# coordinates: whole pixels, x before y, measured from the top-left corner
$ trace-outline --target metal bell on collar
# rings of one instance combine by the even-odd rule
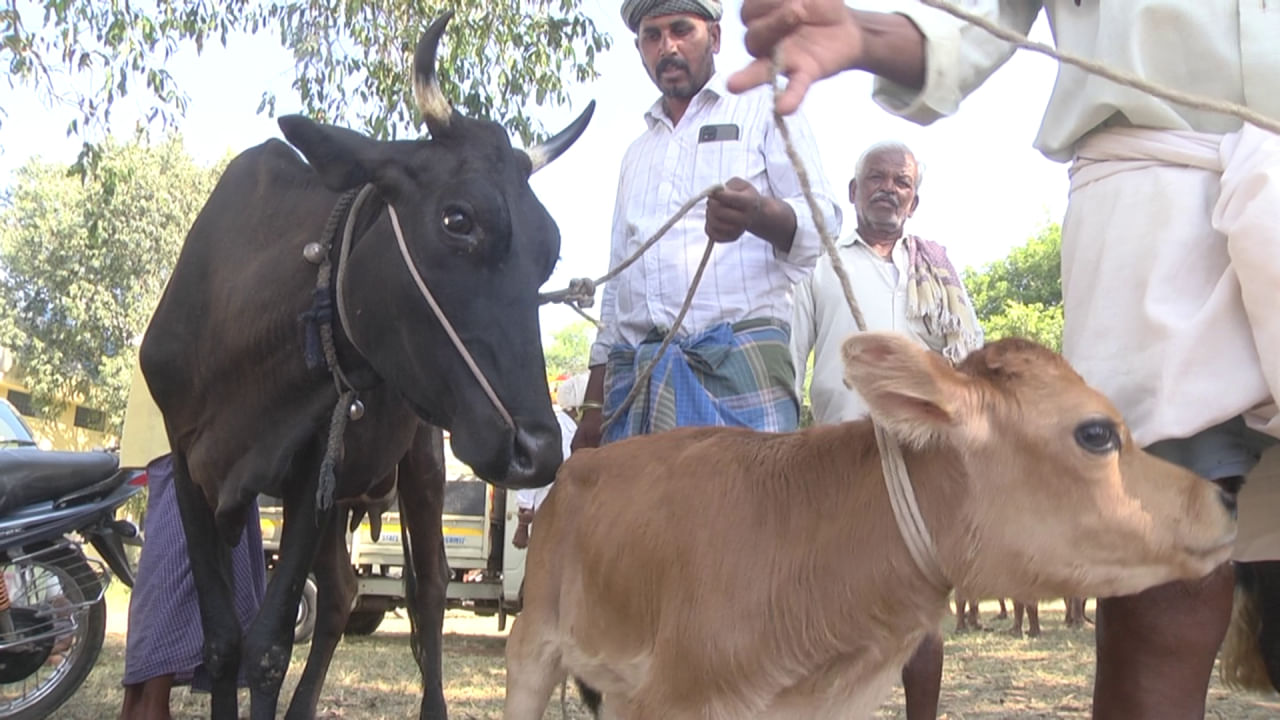
[[[310,242],[305,245],[303,251],[304,258],[310,263],[318,265],[323,262],[327,254],[324,246],[317,242]]]
[[[348,409],[348,416],[351,421],[358,421],[365,415],[365,407],[362,401],[357,398],[352,401]]]

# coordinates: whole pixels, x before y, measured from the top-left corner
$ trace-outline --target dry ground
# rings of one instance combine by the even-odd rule
[[[984,632],[948,636],[941,716],[948,720],[990,720],[1044,718],[1088,718],[1093,668],[1093,630],[1074,631],[1063,628],[1061,602],[1042,605],[1043,636],[1035,640],[1008,636],[1009,621],[995,620],[995,604],[983,604]],[[374,637],[347,639],[336,655],[321,703],[319,718],[371,720],[417,718],[418,679],[408,646],[408,621],[390,616]],[[500,719],[504,677],[502,654],[505,634],[496,632],[496,620],[451,611],[446,622],[445,656],[447,696],[452,720]],[[97,720],[116,717],[121,703],[126,597],[121,591],[111,592],[111,629],[98,666],[78,695],[56,715],[66,720]],[[1280,698],[1229,694],[1215,682],[1209,698],[1208,717],[1215,720],[1258,720],[1280,718]],[[208,697],[180,688],[173,693],[174,718],[192,720],[208,716]],[[876,717],[902,718],[902,695],[897,688]],[[297,649],[286,689],[293,688],[308,645]],[[569,691],[569,719],[586,720],[589,716]],[[546,718],[561,718],[558,703],[554,701]],[[242,702],[242,714],[247,715],[247,695]]]

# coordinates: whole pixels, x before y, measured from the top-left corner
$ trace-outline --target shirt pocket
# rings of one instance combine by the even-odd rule
[[[747,180],[762,191],[764,187],[764,163],[758,149],[749,144],[747,139],[698,142],[694,147],[693,166],[693,191],[698,192],[713,184],[723,184],[732,178],[737,177]]]

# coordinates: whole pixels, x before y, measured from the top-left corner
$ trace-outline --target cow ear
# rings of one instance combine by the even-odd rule
[[[921,448],[940,440],[957,426],[967,389],[966,380],[941,357],[900,334],[884,332],[867,332],[851,336],[843,345],[846,386],[856,390],[866,403],[871,417],[904,445]]]
[[[301,153],[316,171],[327,188],[336,192],[341,192],[358,187],[373,180],[371,168],[379,146],[377,142],[357,132],[344,128],[317,123],[299,114],[279,117],[278,123],[287,140]]]

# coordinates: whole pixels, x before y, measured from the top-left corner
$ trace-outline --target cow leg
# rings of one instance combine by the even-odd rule
[[[1028,621],[1028,636],[1033,638],[1040,636],[1041,632],[1038,615],[1038,601],[1032,600],[1026,606],[1026,610]]]
[[[204,641],[203,658],[205,669],[212,681],[210,717],[214,720],[234,720],[238,719],[237,682],[240,664],[241,628],[235,613],[232,588],[231,546],[218,534],[214,514],[203,494],[191,479],[185,456],[175,451],[173,459],[175,493],[187,543],[192,575],[196,587]]]
[[[966,614],[965,609],[966,605],[966,601],[958,592],[955,597],[956,611],[956,626],[955,630],[957,634],[962,633],[966,631]]]
[[[1015,637],[1021,637],[1025,605],[1021,602],[1014,599],[1013,605],[1014,621],[1009,633]]]
[[[904,691],[907,720],[934,720],[937,716],[943,665],[943,641],[941,635],[936,632],[932,632],[924,637],[903,669],[902,676]]]
[[[1082,627],[1084,623],[1084,598],[1074,597],[1069,597],[1065,599],[1066,608],[1065,617],[1065,626],[1073,628]]]
[[[442,431],[423,424],[416,434],[409,450],[399,464],[399,503],[402,527],[402,541],[406,562],[404,570],[407,609],[411,623],[411,647],[422,676],[423,691],[419,720],[446,720],[447,712],[443,689],[442,632],[450,573],[444,549],[442,526],[445,475],[443,462],[444,456]]]
[[[1005,598],[998,598],[999,608],[999,613],[996,619],[1008,619],[1008,611]]]
[[[304,720],[315,716],[320,695],[333,655],[342,636],[357,592],[357,581],[351,566],[350,556],[345,543],[345,530],[346,512],[336,512],[321,536],[321,543],[314,567],[317,587],[322,590],[317,595],[316,622],[310,649],[301,678],[295,690],[286,714],[286,720]]]
[[[1095,683],[1093,717],[1098,720],[1200,720],[1204,715],[1205,699],[1214,661],[1230,618],[1234,587],[1234,571],[1229,562],[1199,581],[1169,583],[1132,596],[1099,599],[1096,620],[1097,652],[1097,675]]]
[[[290,662],[296,613],[308,572],[314,564],[323,531],[332,524],[334,516],[339,514],[334,506],[318,512],[316,494],[317,478],[295,487],[286,482],[284,500],[285,515],[279,562],[268,586],[260,611],[245,638],[246,675],[250,690],[251,720],[275,720],[280,689]]]

